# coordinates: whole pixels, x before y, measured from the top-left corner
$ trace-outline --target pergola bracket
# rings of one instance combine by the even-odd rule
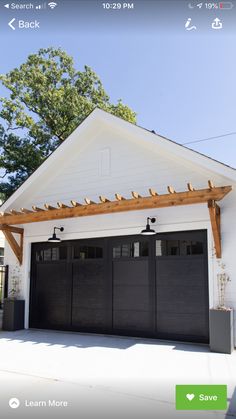
[[[18,227],[6,225],[0,225],[0,229],[3,233],[7,241],[15,255],[20,265],[22,265],[23,257],[23,245],[24,229]],[[20,244],[17,242],[13,234],[13,233],[21,235],[20,236]]]
[[[208,200],[208,205],[212,230],[215,248],[217,258],[221,258],[222,254],[221,243],[221,212],[220,208],[214,200],[210,200],[209,202]]]

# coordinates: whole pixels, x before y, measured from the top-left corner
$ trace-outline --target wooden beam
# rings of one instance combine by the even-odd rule
[[[213,236],[216,254],[216,258],[221,258],[222,251],[221,250],[221,232],[220,213],[220,208],[213,199],[208,202],[208,205],[211,223]]]
[[[170,207],[184,205],[189,205],[206,203],[211,200],[215,201],[219,201],[232,190],[232,186],[223,186],[221,187],[215,187],[212,189],[204,189],[192,191],[179,192],[172,194],[170,193],[162,195],[143,197],[139,199],[121,199],[110,202],[96,204],[92,205],[92,203],[89,199],[90,204],[67,208],[55,209],[48,211],[40,211],[28,214],[24,214],[5,216],[1,217],[1,224],[10,224],[10,225],[53,220],[85,216],[94,216],[100,214],[104,214],[120,212],[132,211],[148,209]]]
[[[23,231],[20,232],[20,244],[18,244],[18,243],[13,235],[13,232],[6,228],[2,229],[4,235],[7,241],[15,255],[21,266],[23,259]],[[10,227],[12,226],[7,226]]]

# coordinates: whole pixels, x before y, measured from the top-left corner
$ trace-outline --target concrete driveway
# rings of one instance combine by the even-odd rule
[[[43,417],[44,412],[49,417],[104,418],[164,418],[225,418],[236,417],[236,351],[231,355],[210,353],[207,346],[153,340],[49,331],[24,330],[17,332],[0,332],[0,385],[1,415],[4,411],[4,418],[16,416],[16,411],[8,406],[9,399],[15,397],[19,399],[21,404],[17,411],[26,417]],[[175,411],[175,384],[227,384],[229,406],[227,412],[219,411]],[[42,402],[49,399],[67,402],[69,406],[27,406],[27,404]]]

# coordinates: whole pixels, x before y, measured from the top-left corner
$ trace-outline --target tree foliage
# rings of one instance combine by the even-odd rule
[[[2,121],[0,128],[0,167],[3,171],[0,186],[0,191],[7,197],[39,166],[50,153],[56,149],[61,142],[65,140],[68,136],[88,115],[96,106],[132,123],[136,123],[136,114],[120,100],[116,104],[112,104],[109,97],[103,87],[101,80],[90,67],[85,66],[83,72],[75,69],[73,58],[61,49],[48,48],[39,50],[37,54],[33,54],[28,57],[25,63],[6,74],[0,76],[0,80],[9,93],[8,97],[0,98],[1,107],[0,114]]]

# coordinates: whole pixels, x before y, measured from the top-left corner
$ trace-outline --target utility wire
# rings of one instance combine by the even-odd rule
[[[227,133],[222,135],[210,137],[204,139],[191,141],[189,142],[182,143],[182,145],[186,145],[191,144],[203,142],[211,140],[218,139],[229,136],[234,135],[236,134],[236,132],[230,132],[232,133]]]

